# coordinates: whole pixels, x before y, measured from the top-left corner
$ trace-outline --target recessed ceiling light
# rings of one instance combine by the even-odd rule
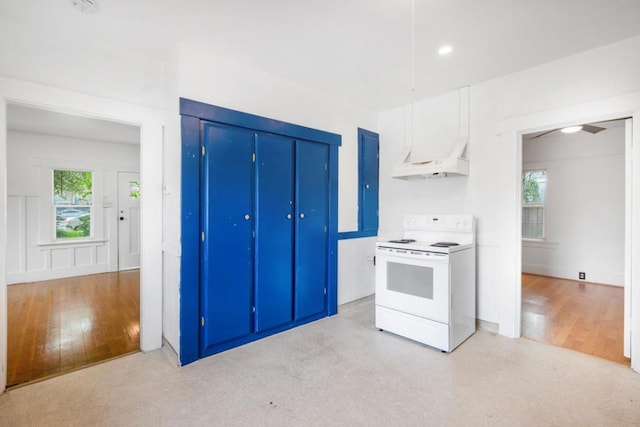
[[[71,0],[72,5],[81,12],[86,13],[95,13],[98,9],[98,5],[97,0]]]
[[[449,45],[444,45],[446,46],[442,46],[438,51],[439,54],[442,55],[446,55],[452,52],[452,47]]]
[[[568,127],[561,129],[561,132],[569,134],[578,132],[578,131],[582,130],[582,126],[570,126],[572,127]]]

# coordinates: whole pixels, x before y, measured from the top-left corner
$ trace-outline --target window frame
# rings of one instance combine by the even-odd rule
[[[100,209],[108,202],[104,198],[104,181],[106,169],[101,163],[43,158],[34,158],[33,166],[40,169],[39,202],[40,210],[39,217],[38,246],[53,246],[105,241],[105,231],[106,221],[104,209]],[[54,196],[53,185],[53,170],[69,170],[86,171],[92,173],[92,195],[91,228],[90,237],[70,238],[57,238],[56,233]]]

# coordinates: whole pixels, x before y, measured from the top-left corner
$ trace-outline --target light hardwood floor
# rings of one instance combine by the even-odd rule
[[[139,350],[139,270],[101,274],[48,281],[19,284],[8,286],[8,346],[7,387],[14,386],[60,374]]]
[[[538,341],[547,343],[629,365],[629,359],[623,356],[623,340],[624,292],[623,288],[527,274],[522,274],[522,336]]]

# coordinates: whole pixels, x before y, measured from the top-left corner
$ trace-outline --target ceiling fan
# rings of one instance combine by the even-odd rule
[[[575,133],[581,131],[587,132],[592,134],[596,134],[606,129],[606,128],[593,125],[584,124],[586,125],[574,126],[562,128],[558,128],[543,132],[528,139],[533,140],[544,136],[554,132],[559,131],[570,134],[571,133]]]

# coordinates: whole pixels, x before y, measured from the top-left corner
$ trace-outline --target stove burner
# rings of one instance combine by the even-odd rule
[[[446,248],[454,246],[458,246],[460,244],[453,242],[438,242],[431,245],[431,246],[435,247],[439,247]]]
[[[417,240],[411,239],[400,239],[396,240],[389,240],[389,243],[393,243],[406,244],[415,242]]]

